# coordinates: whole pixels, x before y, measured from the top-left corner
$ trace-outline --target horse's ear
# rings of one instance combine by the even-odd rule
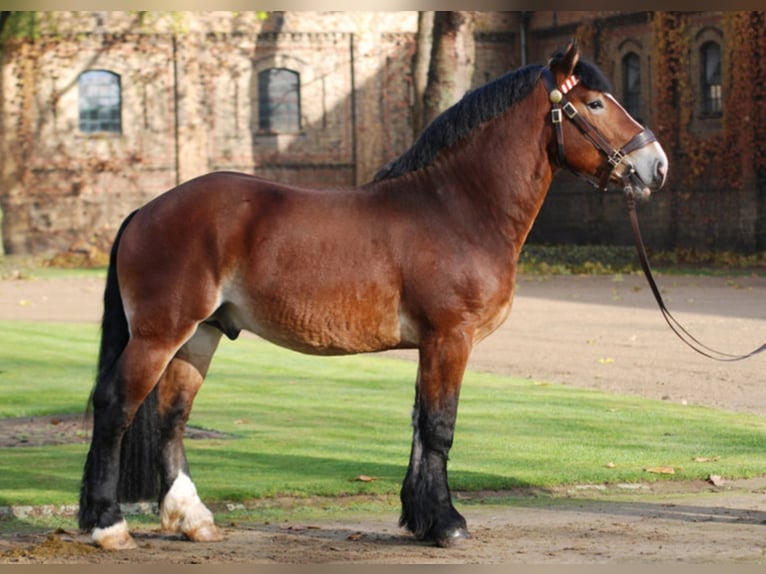
[[[562,83],[574,73],[574,70],[579,60],[579,50],[576,39],[572,39],[563,52],[559,52],[552,57],[548,65],[555,76],[558,84]]]

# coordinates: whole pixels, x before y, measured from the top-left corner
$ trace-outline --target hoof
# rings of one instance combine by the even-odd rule
[[[218,542],[224,539],[219,528],[213,524],[205,524],[188,532],[184,532],[185,536],[190,540],[196,542]]]
[[[457,528],[447,532],[435,539],[435,542],[438,547],[445,548],[451,548],[461,546],[467,543],[467,541],[471,539],[469,532],[463,528]]]
[[[107,528],[97,528],[93,530],[92,537],[95,543],[104,550],[128,550],[137,548],[136,543],[129,533],[125,519]]]

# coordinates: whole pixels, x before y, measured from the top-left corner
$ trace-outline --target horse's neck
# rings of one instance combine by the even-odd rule
[[[445,153],[445,159],[436,163],[443,170],[442,181],[456,182],[451,188],[453,193],[461,194],[483,216],[485,223],[490,224],[519,250],[527,236],[546,196],[553,174],[553,170],[547,155],[546,114],[537,112],[540,103],[535,101],[533,94],[529,102],[521,102],[474,132],[464,144],[457,146]]]

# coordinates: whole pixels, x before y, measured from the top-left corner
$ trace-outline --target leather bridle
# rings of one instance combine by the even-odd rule
[[[658,140],[650,129],[645,128],[619,149],[615,148],[586,118],[582,116],[565,95],[579,82],[577,76],[570,76],[560,87],[556,83],[552,71],[546,66],[541,73],[552,106],[551,118],[555,134],[558,153],[558,163],[598,188],[605,191],[613,173],[621,164],[625,167],[620,177],[627,187],[630,177],[637,177],[635,169],[627,157],[632,152]],[[566,161],[563,125],[564,116],[571,121],[604,157],[604,161],[599,170],[600,177],[575,170]]]
[[[541,73],[552,106],[551,117],[556,139],[559,165],[569,170],[598,188],[605,191],[614,172],[621,164],[625,167],[619,176],[623,183],[635,243],[641,266],[657,303],[666,322],[674,333],[687,345],[699,354],[714,360],[729,362],[742,360],[766,351],[766,343],[748,353],[739,355],[726,353],[713,349],[702,343],[689,333],[673,316],[667,308],[652,273],[641,235],[635,207],[635,197],[630,178],[640,179],[633,165],[627,157],[630,153],[656,141],[656,137],[650,129],[644,128],[627,143],[619,149],[613,147],[593,125],[577,111],[566,95],[579,81],[576,76],[570,76],[560,87],[556,83],[552,71],[546,66]],[[599,177],[576,170],[566,162],[563,126],[564,117],[570,120],[605,158],[598,171]]]

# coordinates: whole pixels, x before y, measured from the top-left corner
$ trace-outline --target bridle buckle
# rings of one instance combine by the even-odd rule
[[[570,120],[574,118],[578,113],[574,105],[568,100],[564,103],[563,108],[564,112]]]
[[[623,162],[626,156],[622,152],[621,150],[615,150],[613,154],[609,155],[607,158],[610,165],[615,168]]]

